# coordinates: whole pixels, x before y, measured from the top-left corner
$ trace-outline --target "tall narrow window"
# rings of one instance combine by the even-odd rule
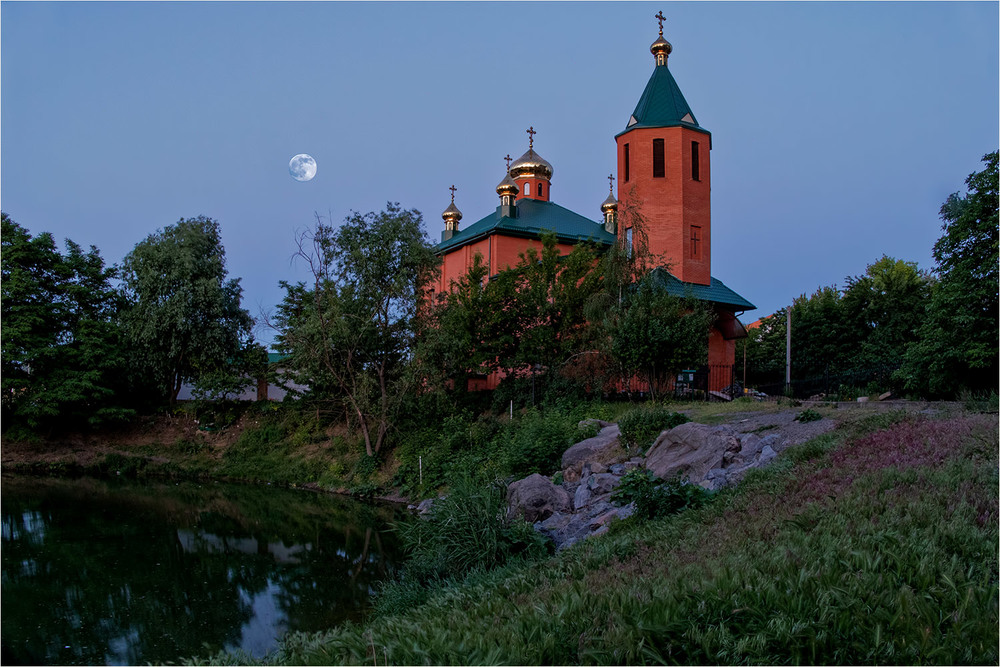
[[[629,145],[627,142],[624,146],[624,181],[628,182],[630,178],[630,158]]]
[[[692,259],[701,259],[702,245],[701,226],[690,226],[690,255]]]
[[[625,251],[627,257],[631,257],[633,253],[633,229],[634,228],[630,227],[625,230]]]
[[[531,186],[530,182],[526,182],[524,186],[524,195],[526,196],[530,196],[531,192]]]
[[[664,138],[653,139],[652,149],[653,163],[653,178],[663,178],[665,174],[664,145]]]
[[[692,179],[697,181],[700,180],[699,148],[698,142],[692,141],[691,144],[691,161]]]
[[[537,196],[542,198],[543,194],[543,186],[540,182],[537,186]]]

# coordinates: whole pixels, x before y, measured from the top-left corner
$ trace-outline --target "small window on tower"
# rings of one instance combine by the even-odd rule
[[[701,259],[702,245],[701,227],[697,226],[691,226],[690,231],[690,257],[697,260]]]
[[[627,257],[631,257],[633,253],[633,229],[634,228],[630,227],[625,230],[625,251]]]
[[[660,138],[653,140],[652,150],[653,158],[653,178],[663,178],[665,174],[664,145],[664,139]]]
[[[691,159],[692,179],[696,181],[700,180],[699,148],[698,142],[692,141],[691,144]]]
[[[537,196],[542,198],[543,194],[543,186],[540,182],[537,187]]]
[[[630,162],[629,145],[627,142],[624,146],[624,182],[628,182],[630,178]]]
[[[524,195],[526,196],[530,196],[531,192],[531,184],[529,183],[525,183],[524,188]]]

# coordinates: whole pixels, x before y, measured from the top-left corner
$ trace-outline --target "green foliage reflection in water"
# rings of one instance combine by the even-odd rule
[[[995,419],[972,416],[940,422],[879,417],[826,435],[825,451],[795,463],[783,455],[771,468],[752,472],[737,489],[723,492],[708,506],[637,526],[622,524],[605,536],[582,543],[545,562],[529,564],[481,579],[475,586],[445,588],[407,613],[375,618],[365,627],[343,627],[318,635],[291,635],[267,662],[295,664],[363,664],[375,659],[398,664],[621,664],[625,663],[740,664],[862,663],[925,664],[997,663],[997,443]],[[896,420],[888,429],[862,438],[867,427]]]

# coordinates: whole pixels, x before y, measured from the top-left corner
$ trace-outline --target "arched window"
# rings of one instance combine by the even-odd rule
[[[537,187],[537,196],[539,197],[543,197],[543,186],[540,182]]]
[[[524,184],[524,195],[526,196],[530,196],[531,192],[531,186],[530,182]]]

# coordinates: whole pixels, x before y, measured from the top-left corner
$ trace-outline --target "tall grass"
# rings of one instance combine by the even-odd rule
[[[265,662],[291,664],[587,664],[653,663],[720,664],[875,664],[997,664],[998,568],[997,426],[993,417],[977,416],[938,421],[879,417],[825,435],[818,444],[793,457],[790,448],[772,467],[749,474],[739,487],[721,492],[709,506],[631,527],[623,523],[602,537],[585,541],[548,560],[484,574],[473,585],[444,587],[419,606],[399,614],[379,616],[364,626],[345,626],[317,635],[291,634]]]

